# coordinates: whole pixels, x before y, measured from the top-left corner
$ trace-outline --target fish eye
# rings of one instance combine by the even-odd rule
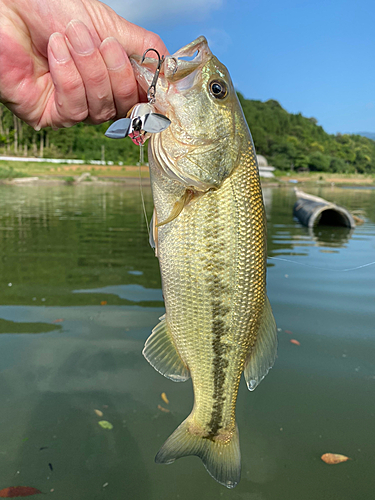
[[[210,82],[209,87],[210,92],[212,96],[218,99],[222,99],[226,97],[227,93],[227,87],[226,83],[222,80],[214,80]]]

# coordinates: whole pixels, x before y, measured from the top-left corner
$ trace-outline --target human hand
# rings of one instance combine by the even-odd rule
[[[141,54],[148,48],[156,48],[162,55],[168,52],[158,36],[123,19],[107,6],[96,0],[11,0],[0,0],[0,99],[13,113],[38,130],[47,126],[55,128],[68,127],[85,120],[95,124],[125,116],[128,110],[141,99],[128,55]]]

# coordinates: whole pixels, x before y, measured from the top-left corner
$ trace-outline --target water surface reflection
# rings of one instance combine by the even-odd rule
[[[375,236],[375,191],[317,190],[313,193],[354,210],[365,210],[366,224],[357,227],[351,235],[330,231],[312,234],[293,218],[294,192],[285,189],[264,189],[267,212],[269,255],[294,261],[269,260],[268,291],[279,328],[279,355],[274,368],[254,393],[249,393],[242,383],[237,404],[243,464],[241,484],[232,492],[213,482],[196,456],[183,459],[168,467],[154,464],[154,456],[162,442],[191,411],[192,393],[191,383],[177,384],[165,379],[152,369],[141,355],[142,345],[164,311],[157,260],[150,248],[138,190],[126,190],[121,187],[0,187],[0,331],[1,401],[0,458],[2,486],[31,485],[59,500],[120,498],[161,499],[221,498],[256,500],[315,500],[319,498],[371,498],[375,483],[372,473],[375,407],[373,395],[375,379],[374,353],[375,266],[347,272],[342,271],[374,260]],[[321,454],[329,451],[347,454],[354,460],[331,468],[319,460]],[[151,212],[151,193],[145,189],[146,208]],[[110,421],[114,429],[100,428],[98,420]],[[169,406],[160,398],[163,391],[168,395]],[[300,347],[290,343],[291,338],[299,340]]]

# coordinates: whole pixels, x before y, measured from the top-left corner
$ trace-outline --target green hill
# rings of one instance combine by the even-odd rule
[[[333,135],[327,134],[314,118],[307,118],[299,114],[291,114],[284,110],[277,101],[271,100],[264,102],[244,99],[239,93],[240,100],[247,120],[250,126],[257,153],[265,156],[270,164],[282,170],[299,169],[306,169],[313,171],[375,173],[375,142],[363,136],[350,134],[342,134]]]
[[[375,133],[369,132],[358,132],[359,135],[366,137],[375,141]]]
[[[281,170],[304,170],[330,172],[344,172],[375,173],[375,141],[361,135],[347,134],[330,135],[324,131],[315,118],[307,118],[299,114],[289,114],[275,99],[264,102],[246,99],[239,93],[239,98],[252,133],[257,153],[265,156],[270,164]],[[81,123],[69,129],[35,131],[13,115],[6,107],[0,104],[0,154],[9,154],[63,158],[74,158],[86,160],[100,160],[104,157],[105,161],[121,162],[125,165],[136,164],[139,160],[139,149],[129,140],[114,141],[103,136],[109,124],[103,124],[96,126]]]

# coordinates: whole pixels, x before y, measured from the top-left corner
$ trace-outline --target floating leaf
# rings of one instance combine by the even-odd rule
[[[326,453],[322,455],[321,458],[325,463],[330,464],[336,464],[347,461],[347,460],[351,460],[350,458],[344,455],[331,453]]]
[[[169,413],[170,411],[170,410],[165,408],[160,405],[158,405],[158,409],[162,411],[162,412]]]
[[[364,220],[361,218],[353,214],[352,215],[352,216],[354,219],[356,223],[357,224],[359,225],[364,224]],[[8,286],[11,285],[10,283]]]
[[[1,498],[5,498],[24,497],[42,493],[41,491],[35,488],[31,487],[19,486],[15,486],[17,487],[10,487],[0,490],[0,496]]]
[[[295,339],[291,339],[290,341],[291,343],[296,345],[299,346],[300,346],[300,342],[299,341]]]
[[[97,409],[95,409],[94,412],[100,417],[104,416],[103,415],[103,412]]]
[[[110,430],[113,429],[113,425],[109,422],[105,420],[101,420],[103,421],[99,421],[98,423],[102,428]]]
[[[161,395],[161,397],[166,404],[169,404],[169,401],[167,397],[165,392],[164,391]]]
[[[107,301],[101,301],[100,304],[102,306],[107,305]]]

